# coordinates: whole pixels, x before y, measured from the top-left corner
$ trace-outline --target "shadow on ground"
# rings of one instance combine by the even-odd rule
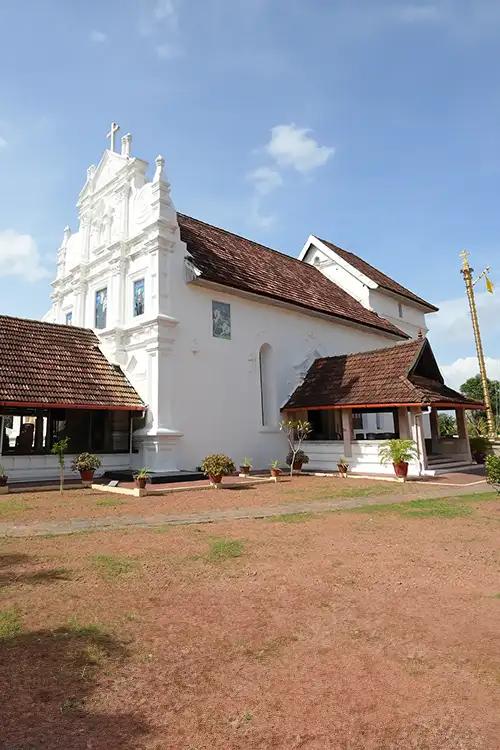
[[[54,750],[126,750],[141,747],[141,741],[148,733],[148,726],[138,715],[101,711],[94,709],[93,702],[98,688],[107,701],[102,682],[110,672],[115,672],[130,656],[125,644],[95,625],[81,625],[74,621],[63,627],[22,633],[22,624],[15,612],[11,614],[11,632],[4,632],[0,640],[0,693],[3,697],[0,721],[0,750],[37,750],[42,747]],[[17,555],[1,556],[2,575],[9,576],[8,567],[26,563],[28,556]]]

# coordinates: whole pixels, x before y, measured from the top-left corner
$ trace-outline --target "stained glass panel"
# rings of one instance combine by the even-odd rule
[[[214,301],[212,303],[212,322],[213,336],[219,338],[230,340],[231,338],[231,327],[230,304],[222,302]]]
[[[107,307],[107,287],[96,292],[95,299],[95,327],[98,329],[103,329],[106,327]]]
[[[144,279],[140,279],[133,282],[133,312],[134,316],[138,316],[144,314]]]

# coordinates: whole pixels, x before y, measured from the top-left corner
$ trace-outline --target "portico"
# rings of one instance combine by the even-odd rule
[[[417,449],[417,457],[410,467],[410,475],[421,476],[446,467],[470,464],[472,460],[466,428],[465,413],[467,409],[481,409],[482,404],[471,401],[445,385],[428,341],[422,338],[414,341],[375,351],[319,359],[314,362],[304,379],[282,409],[287,415],[308,420],[313,428],[306,450],[310,460],[308,468],[328,471],[335,470],[338,460],[343,456],[348,460],[352,473],[392,473],[392,467],[379,464],[379,447],[382,441],[394,438],[413,439]],[[455,411],[458,435],[451,437],[440,436],[438,414],[439,410]]]

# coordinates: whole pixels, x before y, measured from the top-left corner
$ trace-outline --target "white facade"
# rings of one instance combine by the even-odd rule
[[[67,227],[58,254],[57,277],[53,284],[53,305],[45,320],[93,328],[99,336],[104,352],[111,361],[119,364],[148,407],[144,425],[134,433],[133,467],[146,465],[156,472],[196,468],[207,453],[224,451],[238,464],[245,456],[251,457],[255,468],[266,468],[273,459],[284,460],[287,442],[279,431],[280,406],[287,400],[315,358],[391,346],[399,339],[388,333],[305,310],[202,281],[186,261],[187,247],[181,240],[177,216],[164,175],[164,159],[157,157],[151,181],[146,178],[147,163],[130,155],[131,137],[123,137],[121,154],[106,150],[97,169],[91,166],[78,202],[79,230],[72,234]],[[421,330],[426,331],[424,311],[406,301],[407,313],[403,324],[394,314],[395,299],[339,262],[335,264],[319,246],[321,270],[365,306],[375,310],[414,336]],[[212,305],[214,301],[230,305],[231,339],[215,338],[212,331]],[[134,315],[134,281],[144,288],[144,310]],[[96,319],[96,294],[106,292],[105,321]],[[316,262],[310,252],[305,262]]]
[[[300,259],[317,267],[325,275],[350,294],[366,308],[380,315],[413,338],[427,333],[428,329],[426,323],[425,315],[435,309],[418,303],[407,297],[388,290],[360,271],[339,254],[315,236],[310,235],[304,246],[300,255]]]

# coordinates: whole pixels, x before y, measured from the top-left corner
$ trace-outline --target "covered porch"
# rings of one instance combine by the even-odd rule
[[[96,453],[103,463],[100,471],[128,469],[131,464],[133,417],[143,415],[144,404],[121,370],[109,362],[99,348],[95,334],[89,330],[22,319],[0,316],[0,463],[10,482],[50,480],[58,476],[58,458],[51,453],[53,445],[64,437],[70,439],[65,463],[68,475],[73,457],[83,452]]]
[[[394,438],[412,439],[416,445],[417,457],[409,466],[409,476],[418,477],[470,465],[472,460],[466,426],[466,410],[482,408],[482,404],[470,401],[445,385],[430,346],[426,340],[418,340],[384,349],[316,360],[299,386],[282,409],[289,417],[306,419],[312,424],[312,432],[305,448],[309,458],[308,470],[335,471],[340,457],[346,457],[351,472],[361,474],[393,474],[393,466],[380,464],[379,447],[383,441]],[[456,435],[450,437],[439,434],[439,410],[453,411],[456,416]]]

